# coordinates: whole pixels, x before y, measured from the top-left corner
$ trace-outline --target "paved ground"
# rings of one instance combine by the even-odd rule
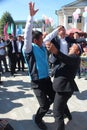
[[[0,118],[5,119],[7,119],[14,128],[14,130],[39,130],[34,123],[32,119],[32,115],[35,114],[36,111],[38,107],[38,104],[33,92],[31,88],[31,85],[29,81],[29,77],[27,76],[27,72],[19,72],[14,76],[16,77],[10,77],[10,74],[8,73],[3,74],[2,77],[3,84],[1,85],[0,86]],[[84,78],[78,79],[76,76],[76,79],[75,79],[79,87],[80,91],[80,93],[74,93],[72,97],[69,101],[68,104],[72,114],[73,120],[70,122],[69,123],[67,119],[65,120],[66,126],[66,130],[87,130],[87,80],[84,80]],[[46,115],[44,118],[45,121],[48,127],[48,130],[55,130],[54,127],[55,127],[53,123],[54,121],[53,115]],[[51,108],[52,110],[52,105]]]

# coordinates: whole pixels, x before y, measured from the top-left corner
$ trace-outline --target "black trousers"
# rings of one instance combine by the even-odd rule
[[[54,114],[55,122],[56,129],[54,130],[65,130],[64,119],[64,114],[70,114],[70,112],[67,105],[67,101],[68,101],[72,94],[71,92],[56,92],[54,102],[53,110]]]
[[[50,78],[46,78],[46,79],[41,80],[36,83],[36,84],[39,86],[33,89],[37,99],[40,106],[37,111],[36,116],[36,118],[38,122],[41,121],[44,116],[49,109],[50,105],[53,103],[54,99],[55,93],[53,89],[51,79]]]
[[[17,57],[18,69],[19,71],[21,68],[21,66],[23,71],[24,69],[24,58],[22,54],[23,53],[18,53],[19,57]]]
[[[11,74],[13,75],[15,73],[16,65],[17,58],[16,53],[11,53],[13,54],[8,55],[9,59],[9,65],[10,63],[9,67],[10,65]]]

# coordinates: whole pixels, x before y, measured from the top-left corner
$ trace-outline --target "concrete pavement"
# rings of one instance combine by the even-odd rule
[[[10,77],[9,71],[8,73],[3,73],[2,78],[3,83],[4,84],[0,85],[0,118],[5,119],[7,119],[12,126],[13,126],[14,130],[39,130],[39,128],[37,128],[32,119],[33,114],[35,114],[38,107],[38,103],[32,90],[30,80],[27,74],[27,72],[17,72],[17,74],[15,74],[15,77]],[[79,79],[76,77],[75,79],[79,87],[80,93],[74,93],[68,103],[73,119],[72,121],[68,122],[67,118],[66,120],[65,118],[66,130],[87,130],[87,80],[84,80],[84,77],[80,79]],[[55,130],[54,121],[53,115],[47,115],[43,118],[46,123],[48,127],[48,130]],[[52,109],[52,106],[51,107]]]

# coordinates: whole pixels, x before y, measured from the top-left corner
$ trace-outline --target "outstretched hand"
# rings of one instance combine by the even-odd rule
[[[36,9],[35,11],[34,7],[35,3],[30,2],[29,4],[30,16],[34,16],[37,12],[39,9]]]

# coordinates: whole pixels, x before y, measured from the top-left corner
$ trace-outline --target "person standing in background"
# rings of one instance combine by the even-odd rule
[[[11,73],[11,76],[14,76],[16,67],[17,58],[17,54],[18,52],[17,47],[16,40],[14,40],[14,37],[10,34],[9,33],[9,37],[7,41],[7,48],[9,61],[9,65]]]
[[[17,45],[17,49],[18,51],[17,56],[17,60],[16,65],[18,65],[18,70],[16,71],[20,71],[22,69],[23,72],[24,70],[24,59],[22,51],[22,48],[24,44],[24,40],[23,42],[22,37],[20,34],[17,38],[17,43],[16,41]]]
[[[3,39],[0,37],[0,64],[1,72],[4,73],[4,70],[3,70],[5,67],[5,72],[8,72],[8,70],[6,58],[6,48],[5,50],[6,46],[6,45]],[[2,67],[2,63],[3,61],[4,68]]]
[[[73,35],[74,39],[76,39],[80,38],[80,34],[77,32],[76,31]],[[80,67],[79,65],[77,72],[78,79],[82,78],[81,77],[81,72]],[[81,44],[81,46],[82,46],[82,45]]]

